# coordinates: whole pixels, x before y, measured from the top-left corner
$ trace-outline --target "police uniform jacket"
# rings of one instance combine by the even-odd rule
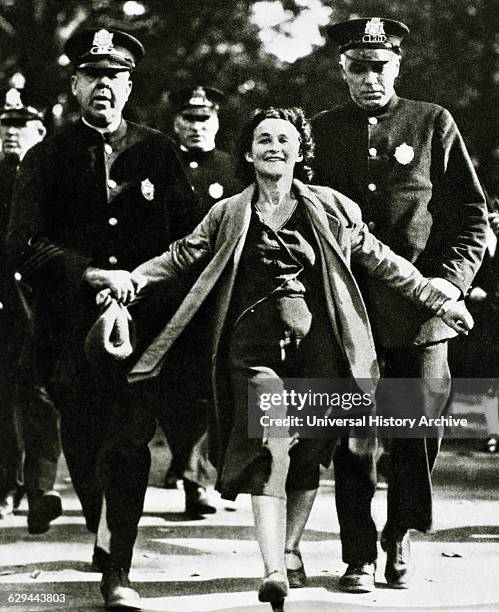
[[[179,154],[190,180],[200,199],[203,215],[207,213],[211,206],[222,199],[232,196],[241,190],[242,186],[235,176],[235,168],[232,156],[224,151],[216,149],[206,152],[179,148]]]
[[[460,289],[464,297],[483,257],[486,222],[485,199],[460,133],[450,113],[439,105],[400,98],[395,94],[386,106],[376,113],[363,110],[351,102],[319,114],[312,121],[316,143],[315,182],[332,187],[347,195],[360,205],[364,219],[377,237],[414,264],[425,276],[446,278]],[[400,347],[430,343],[450,337],[456,334],[438,319],[433,318],[375,280],[367,280],[366,297],[377,341],[384,346]]]
[[[215,417],[210,424],[211,460],[220,471],[230,431],[226,428],[231,419],[230,386],[224,348],[225,333],[230,327],[230,307],[242,253],[251,219],[251,203],[255,188],[252,184],[239,194],[216,204],[192,234],[173,244],[167,252],[140,266],[135,272],[146,277],[149,287],[175,283],[194,266],[202,268],[202,272],[173,317],[139,359],[129,374],[129,380],[133,382],[157,376],[163,366],[166,354],[192,320],[204,302],[213,304],[212,337],[212,380],[215,402]],[[342,194],[327,188],[306,185],[295,179],[294,187],[303,205],[318,246],[325,301],[330,324],[348,369],[361,387],[373,390],[379,374],[373,337],[362,297],[350,269],[351,261],[356,261],[372,275],[380,279],[413,302],[426,304],[435,313],[445,296],[430,286],[416,269],[377,240],[362,221],[358,206]]]
[[[8,249],[24,279],[34,286],[36,292],[35,321],[38,348],[52,351],[53,365],[72,354],[82,354],[84,335],[96,317],[95,291],[81,280],[87,266],[109,269],[131,270],[140,263],[161,252],[175,239],[185,235],[194,225],[199,215],[198,204],[170,139],[158,131],[122,120],[119,129],[105,136],[79,121],[32,148],[25,157],[19,172],[13,199],[13,208],[9,226]],[[42,354],[42,361],[48,357]]]
[[[5,241],[10,210],[12,193],[17,171],[18,165],[14,160],[5,158],[0,161],[0,263],[0,336],[2,340],[2,349],[0,357],[0,378],[5,385],[9,386],[8,382],[15,373],[15,364],[20,358],[22,347],[29,329],[27,313],[22,303],[14,275],[15,271],[8,261],[5,245]],[[2,385],[3,396],[7,393],[8,389]]]

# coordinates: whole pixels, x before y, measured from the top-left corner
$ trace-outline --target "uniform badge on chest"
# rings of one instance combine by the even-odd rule
[[[152,182],[147,178],[141,182],[141,192],[143,196],[147,201],[151,201],[154,199],[155,189],[155,188]]]
[[[216,182],[209,185],[208,191],[209,195],[214,199],[216,199],[221,198],[224,192],[224,190],[223,186],[219,183]]]
[[[407,165],[413,160],[414,156],[414,151],[413,147],[404,142],[395,149],[394,156],[397,162],[402,165]]]

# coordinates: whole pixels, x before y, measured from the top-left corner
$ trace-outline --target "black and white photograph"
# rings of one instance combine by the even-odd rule
[[[497,3],[483,0],[0,0],[0,612],[137,610],[165,612],[416,612],[489,612],[499,609],[499,40]]]

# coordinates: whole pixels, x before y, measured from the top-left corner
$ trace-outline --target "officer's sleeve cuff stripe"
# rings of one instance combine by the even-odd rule
[[[63,255],[65,253],[60,248],[54,245],[47,245],[44,246],[26,261],[22,267],[21,272],[27,274],[37,270],[53,258]]]

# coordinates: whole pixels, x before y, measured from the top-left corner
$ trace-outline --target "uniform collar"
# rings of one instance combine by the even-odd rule
[[[19,157],[15,155],[5,155],[2,160],[4,166],[12,169],[15,170],[20,166],[21,161]]]
[[[386,115],[390,114],[397,105],[399,100],[400,99],[396,93],[393,95],[385,106],[378,109],[366,109],[362,108],[357,105],[350,98],[350,105],[353,110],[358,114],[364,117],[370,117],[374,116],[378,118],[382,117]]]
[[[210,151],[205,151],[197,149],[187,149],[183,146],[179,146],[180,153],[182,158],[188,161],[200,161],[206,159],[214,154],[215,148],[208,150]]]
[[[122,118],[117,128],[112,131],[108,131],[107,129],[103,128],[99,128],[90,124],[81,116],[81,124],[90,132],[95,134],[99,134],[107,143],[113,144],[123,139],[127,132],[127,124],[126,120]]]

